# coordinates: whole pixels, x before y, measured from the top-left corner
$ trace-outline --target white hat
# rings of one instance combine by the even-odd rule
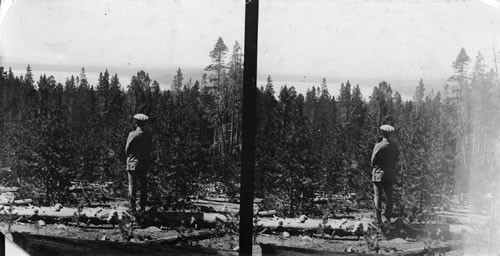
[[[148,116],[144,114],[140,113],[133,116],[135,117],[132,117],[136,120],[142,121],[146,121],[148,120]]]
[[[392,132],[396,129],[393,126],[385,124],[385,125],[380,126],[380,130],[386,132]]]

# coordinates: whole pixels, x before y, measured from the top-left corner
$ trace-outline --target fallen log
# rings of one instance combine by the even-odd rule
[[[212,197],[208,196],[203,198],[206,199],[204,200],[215,202],[231,203],[235,203],[236,201],[236,199],[231,199],[227,197]]]
[[[229,199],[231,198],[225,197],[214,197],[206,196],[208,197],[204,197],[204,200],[213,202],[230,203],[238,204],[238,206],[240,202],[239,198]],[[261,198],[254,198],[254,203],[257,204],[261,204],[263,201],[263,199]]]
[[[192,201],[193,205],[200,206],[203,212],[204,211],[211,211],[215,212],[222,213],[234,214],[239,213],[240,206],[239,204],[223,202],[215,201],[211,201],[199,199],[198,200],[194,200]],[[273,210],[270,210],[266,211],[259,211],[258,214],[260,216],[273,216],[277,214],[277,211]]]
[[[440,219],[444,222],[451,224],[484,224],[488,222],[491,218],[491,216],[485,215],[467,213],[463,213],[444,211],[440,211],[442,212],[436,212],[432,214],[434,216],[439,219]]]
[[[201,210],[204,211],[212,212],[227,213],[235,214],[239,212],[239,205],[235,204],[231,204],[225,203],[226,204],[218,203],[212,203],[204,202],[196,201],[198,202],[193,202],[194,205],[200,207]]]
[[[226,202],[221,202],[211,201],[201,199],[190,201],[195,205],[202,205],[217,206],[221,206],[229,208],[238,209],[239,211],[240,206],[239,204]]]
[[[164,244],[169,243],[173,244],[184,241],[197,241],[214,237],[217,235],[214,231],[208,230],[198,230],[189,233],[169,236],[148,241],[147,242],[147,243],[152,244]]]
[[[75,222],[69,222],[65,224],[71,227],[75,227],[87,229],[115,229],[116,227],[116,225],[110,224],[100,224],[96,225],[92,224],[85,224],[80,223],[78,224]]]
[[[354,220],[346,219],[329,219],[326,221],[319,219],[308,219],[304,221],[299,218],[260,218],[257,224],[257,227],[278,232],[286,231],[293,234],[301,234],[305,233],[316,234],[327,234],[333,236],[362,236],[365,231],[372,230],[377,230],[373,219],[367,219]],[[403,233],[409,237],[428,236],[448,239],[454,237],[459,237],[465,232],[473,233],[478,231],[470,225],[450,224],[415,224],[393,223],[388,227],[391,232],[397,236]]]
[[[12,202],[6,202],[2,201],[1,200],[0,205],[27,205],[31,203],[32,203],[32,199],[21,199],[19,200],[15,200]]]
[[[293,233],[301,233],[305,232],[314,233],[324,233],[333,234],[340,236],[352,235],[357,236],[361,236],[366,231],[376,228],[371,219],[354,220],[340,219],[329,219],[325,221],[321,219],[310,219],[304,220],[300,218],[262,218],[258,220],[257,226],[262,229],[270,229],[278,232],[287,231]]]
[[[448,212],[458,213],[467,214],[477,214],[477,210],[464,208],[450,208]]]
[[[15,243],[25,250],[28,254],[36,256],[55,255],[91,255],[95,256],[106,255],[193,255],[238,255],[238,252],[211,249],[209,248],[197,247],[177,246],[171,245],[172,241],[168,240],[152,242],[123,242],[79,239],[38,235],[26,233],[13,232],[12,236]]]
[[[0,193],[9,192],[18,192],[19,188],[20,187],[0,187]]]
[[[468,232],[473,233],[477,231],[473,227],[469,225],[451,224],[406,224],[412,231],[418,234],[422,234],[434,236],[439,237],[440,235],[449,236],[461,236],[464,232]]]
[[[15,207],[10,214],[7,209],[0,211],[0,216],[16,215],[23,218],[26,221],[35,221],[42,220],[48,224],[58,223],[73,222],[77,220],[82,224],[92,224],[96,225],[105,224],[115,224],[126,215],[131,216],[125,209],[84,208],[80,211],[76,208],[70,208],[64,207],[58,211],[52,207]],[[228,216],[218,213],[186,212],[164,212],[156,210],[152,210],[139,215],[137,221],[144,226],[178,226],[182,225],[200,228],[209,227],[214,227],[217,221],[225,222],[231,219]]]
[[[483,225],[487,223],[492,218],[478,218],[472,217],[454,216],[440,215],[436,215],[436,219],[440,222],[446,223],[449,224],[460,224],[479,225]]]
[[[40,220],[44,220],[48,224],[60,222],[64,222],[73,221],[77,219],[84,223],[90,221],[94,224],[100,224],[109,223],[106,219],[109,214],[109,210],[103,211],[102,208],[85,208],[80,211],[76,208],[67,208],[65,207],[57,211],[56,208],[50,207],[15,207],[10,214],[7,208],[1,211],[0,210],[0,215],[9,215],[11,214],[23,217],[27,220],[35,221]]]
[[[276,215],[277,213],[277,211],[275,210],[269,210],[267,211],[259,211],[257,215],[261,217],[271,217]]]
[[[197,226],[198,228],[209,227],[213,227],[217,221],[226,222],[230,219],[226,215],[217,213],[210,213],[188,212],[159,212],[155,217],[159,220],[159,224],[163,224],[179,226],[179,225],[190,226]]]

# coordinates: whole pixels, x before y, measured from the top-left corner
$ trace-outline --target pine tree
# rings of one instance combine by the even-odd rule
[[[212,60],[212,64],[206,67],[205,70],[214,73],[209,76],[210,81],[218,88],[222,85],[224,79],[226,66],[225,65],[225,59],[228,49],[221,37],[219,37],[215,45],[213,50],[211,51],[209,55]]]
[[[28,86],[33,86],[34,82],[32,71],[32,70],[29,64],[28,65],[26,71],[25,78],[24,76],[25,80],[25,84]]]
[[[419,84],[417,87],[414,95],[413,100],[417,105],[422,103],[424,100],[424,94],[425,90],[424,83],[422,79],[420,79]]]
[[[183,83],[184,77],[183,79],[183,74],[180,68],[181,67],[179,67],[175,76],[174,75],[173,85],[172,87],[174,91],[178,91],[182,89]]]
[[[79,83],[77,83],[77,86],[88,87],[90,86],[87,79],[86,74],[85,68],[83,67],[82,66],[81,71],[79,77]]]
[[[454,137],[458,140],[457,165],[458,170],[456,171],[457,188],[464,192],[468,190],[468,175],[467,173],[470,168],[471,158],[467,151],[471,146],[471,139],[470,135],[471,125],[471,101],[470,82],[468,76],[468,66],[470,62],[470,59],[463,47],[453,63],[454,74],[447,80],[452,83],[452,96],[456,111],[455,128]]]

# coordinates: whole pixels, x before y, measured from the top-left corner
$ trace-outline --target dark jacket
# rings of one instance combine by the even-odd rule
[[[151,134],[145,131],[138,126],[136,130],[129,133],[125,149],[127,157],[127,171],[133,170],[140,171],[146,171],[149,164],[152,145],[152,138]]]
[[[381,142],[377,143],[374,147],[371,159],[371,163],[373,167],[372,174],[372,181],[377,182],[394,182],[396,178],[396,162],[398,161],[399,153],[398,149],[396,144],[385,138]]]

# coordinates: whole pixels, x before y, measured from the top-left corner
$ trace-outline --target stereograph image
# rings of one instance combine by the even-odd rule
[[[466,255],[500,255],[499,197],[500,131],[500,2],[496,0],[321,0],[315,1],[291,0],[259,1],[211,0],[119,0],[89,1],[77,0],[1,0],[0,9],[0,228],[10,249],[25,255]],[[258,29],[258,36],[248,32]]]

